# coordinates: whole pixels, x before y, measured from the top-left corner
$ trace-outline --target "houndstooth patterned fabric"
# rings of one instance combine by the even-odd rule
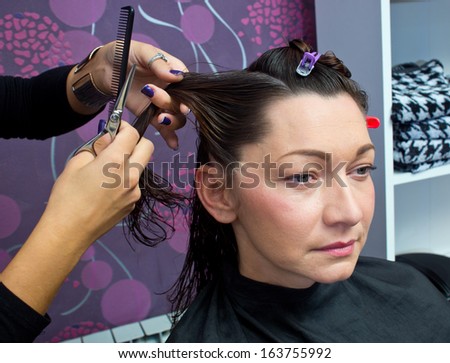
[[[403,72],[393,72],[392,77],[392,95],[393,97],[391,118],[393,122],[402,122],[421,121],[433,119],[450,114],[450,84],[445,76],[442,64],[437,60],[431,60],[415,70]]]
[[[443,116],[435,119],[417,122],[401,123],[393,123],[394,140],[400,141],[417,140],[449,139],[450,139],[450,116]]]
[[[393,123],[394,141],[394,166],[396,170],[417,173],[438,166],[450,163],[450,83],[445,75],[442,63],[435,59],[420,66],[412,63],[407,63],[393,68],[392,79],[392,92],[393,100],[391,118]]]
[[[450,163],[450,159],[445,159],[433,162],[428,162],[417,164],[403,164],[399,162],[395,162],[395,170],[397,170],[403,172],[419,173],[430,169],[436,167],[442,166]]]
[[[432,162],[450,158],[450,139],[442,139],[440,140],[419,140],[399,141],[394,141],[394,160],[404,164],[419,164],[427,162]]]

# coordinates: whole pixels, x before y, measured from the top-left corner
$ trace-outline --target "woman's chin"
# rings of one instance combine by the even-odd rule
[[[325,271],[318,276],[317,277],[316,281],[320,283],[329,284],[340,281],[344,281],[351,277],[354,271],[355,267],[355,263],[348,262],[346,263],[341,263],[334,266],[330,266],[330,268]]]

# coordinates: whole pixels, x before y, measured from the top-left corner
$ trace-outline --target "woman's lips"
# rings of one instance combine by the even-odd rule
[[[355,241],[353,239],[352,241],[346,242],[336,242],[319,249],[317,251],[323,252],[337,257],[344,257],[352,254],[353,253]]]

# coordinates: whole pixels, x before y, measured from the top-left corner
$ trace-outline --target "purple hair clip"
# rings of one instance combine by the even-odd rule
[[[303,57],[296,70],[297,73],[302,76],[308,76],[311,72],[314,67],[315,63],[317,62],[321,55],[320,53],[316,52],[304,52],[304,53]]]

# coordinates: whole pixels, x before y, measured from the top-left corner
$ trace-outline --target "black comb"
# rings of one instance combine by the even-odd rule
[[[111,89],[115,98],[109,103],[109,114],[111,114],[114,107],[119,90],[122,88],[126,78],[129,53],[134,19],[134,8],[130,6],[126,6],[121,8],[120,14],[114,54],[112,78]]]

